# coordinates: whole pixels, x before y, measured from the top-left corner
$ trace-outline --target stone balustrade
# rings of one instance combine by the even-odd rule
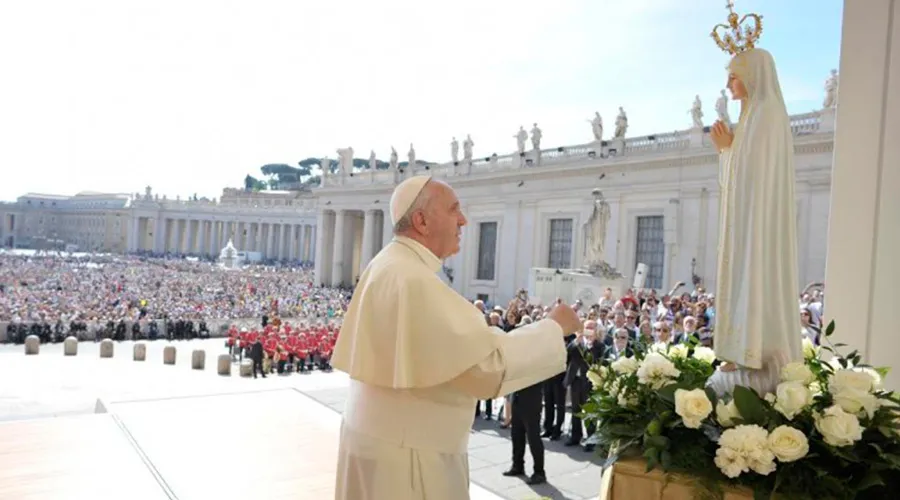
[[[577,145],[527,151],[521,154],[517,153],[474,158],[470,166],[463,161],[417,166],[414,170],[415,174],[426,173],[440,177],[450,177],[534,167],[563,166],[589,159],[602,162],[640,155],[650,155],[695,149],[708,149],[713,147],[707,127],[702,130],[693,129],[621,139],[610,139]],[[334,188],[372,184],[393,184],[411,175],[408,169],[396,172],[389,170],[359,170],[345,177],[338,174],[327,176],[323,181],[323,188]],[[790,119],[793,135],[798,136],[833,131],[833,123],[829,123],[828,110],[792,115]]]

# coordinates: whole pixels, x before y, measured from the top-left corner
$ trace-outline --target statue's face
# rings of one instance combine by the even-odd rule
[[[738,76],[734,73],[729,73],[728,77],[727,86],[732,95],[732,99],[737,100],[741,100],[747,98],[747,92],[746,88],[743,83]]]

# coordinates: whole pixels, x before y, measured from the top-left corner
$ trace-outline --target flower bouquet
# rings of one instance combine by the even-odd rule
[[[804,361],[785,365],[775,394],[760,395],[751,389],[737,386],[732,394],[720,399],[706,385],[717,364],[713,350],[694,344],[636,346],[634,356],[593,364],[589,376],[595,388],[583,409],[584,418],[596,421],[600,442],[610,450],[605,466],[611,466],[620,456],[643,455],[649,471],[655,469],[692,478],[698,498],[723,498],[725,485],[752,489],[756,498],[824,499],[895,498],[900,482],[900,397],[881,386],[888,369],[865,366],[856,350],[845,356],[837,352],[844,344],[829,344],[835,326],[831,323],[824,334],[828,345],[819,348],[804,339]],[[833,354],[827,361],[820,357],[820,348]]]

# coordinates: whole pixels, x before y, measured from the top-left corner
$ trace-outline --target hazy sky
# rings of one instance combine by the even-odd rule
[[[0,15],[0,200],[11,200],[27,192],[73,194],[79,191],[142,192],[147,185],[170,196],[220,196],[223,187],[238,187],[247,173],[257,176],[265,163],[295,163],[305,157],[335,156],[336,148],[352,146],[358,157],[367,157],[371,148],[384,160],[394,144],[403,160],[412,141],[421,160],[447,161],[451,138],[472,134],[476,158],[513,151],[518,125],[540,124],[544,147],[585,143],[592,138],[588,119],[599,110],[609,136],[619,105],[629,114],[629,137],[688,128],[693,95],[700,94],[708,122],[716,115],[712,106],[725,81],[726,57],[707,35],[714,24],[725,21],[725,0],[253,0],[78,0],[3,2]],[[841,0],[736,0],[736,10],[761,12],[766,26],[761,45],[774,53],[790,113],[811,111],[822,105],[824,79],[839,63]]]

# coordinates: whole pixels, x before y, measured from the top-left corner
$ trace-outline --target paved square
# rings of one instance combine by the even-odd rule
[[[147,361],[132,361],[132,342],[116,342],[114,358],[100,359],[98,343],[82,342],[76,356],[63,356],[62,344],[42,345],[40,354],[26,357],[23,346],[0,345],[0,440],[19,444],[0,453],[0,497],[45,499],[74,497],[55,493],[43,484],[31,484],[39,492],[26,495],[20,469],[15,469],[29,453],[50,453],[51,459],[79,464],[59,480],[78,481],[87,492],[110,491],[130,485],[129,498],[196,500],[208,498],[248,498],[263,491],[271,498],[330,498],[333,494],[333,479],[340,415],[346,402],[348,377],[341,373],[293,374],[256,379],[239,377],[236,364],[229,378],[215,374],[216,356],[226,352],[221,339],[147,343]],[[513,499],[532,500],[544,496],[557,500],[596,500],[600,483],[600,458],[576,448],[564,448],[561,441],[545,441],[548,484],[531,487],[518,478],[507,478],[499,474],[510,466],[511,444],[508,430],[500,429],[496,421],[475,420],[469,446],[473,500]],[[41,447],[41,438],[77,428],[87,429],[80,441],[71,435]],[[192,370],[189,355],[196,349],[206,350],[206,370]],[[121,467],[119,482],[99,481],[104,468],[97,463],[110,463],[108,471]],[[168,344],[178,349],[175,365],[163,365],[162,350]],[[67,447],[75,449],[55,457],[51,452]],[[9,434],[19,434],[19,441],[7,441]],[[526,468],[530,470],[530,458],[526,452]],[[94,415],[98,408],[109,415]],[[93,493],[83,497],[104,498]],[[47,429],[23,432],[19,429]],[[109,458],[94,458],[99,453]]]

